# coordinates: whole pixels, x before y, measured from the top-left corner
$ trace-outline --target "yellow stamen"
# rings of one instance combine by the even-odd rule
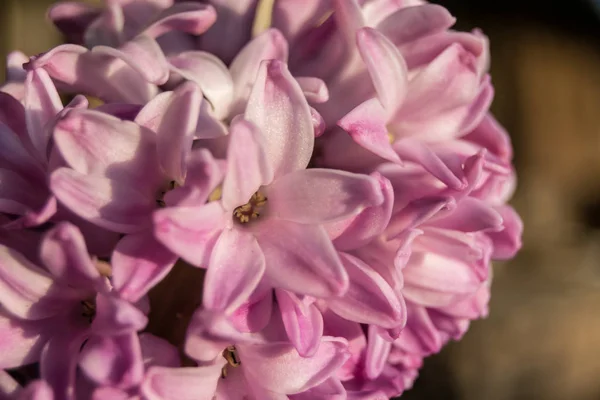
[[[223,357],[226,359],[227,363],[221,370],[221,374],[222,378],[226,378],[227,374],[227,367],[230,366],[236,368],[242,364],[238,357],[235,346],[228,346],[222,353]]]
[[[244,224],[250,222],[251,219],[257,219],[260,215],[259,210],[266,205],[267,199],[264,195],[259,192],[255,192],[252,196],[248,203],[245,204],[236,208],[233,213],[234,217],[237,218],[240,223]]]
[[[256,10],[255,18],[253,23],[252,30],[252,36],[255,37],[270,27],[272,23],[272,14],[275,0],[259,0]]]
[[[217,186],[209,195],[208,197],[208,201],[211,202],[220,200],[222,195],[222,188],[221,186]]]
[[[95,264],[96,268],[100,274],[101,275],[105,277],[111,277],[112,275],[112,270],[111,265],[107,262],[100,260],[95,260]]]

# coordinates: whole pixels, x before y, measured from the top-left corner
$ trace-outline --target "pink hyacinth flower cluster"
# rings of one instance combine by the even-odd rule
[[[411,387],[425,358],[465,334],[471,320],[486,316],[491,284],[491,260],[512,258],[521,246],[522,221],[507,203],[516,183],[509,137],[488,111],[494,94],[490,78],[488,40],[480,31],[460,32],[451,29],[455,20],[445,8],[418,0],[207,0],[202,2],[165,0],[106,0],[104,8],[77,2],[59,2],[47,14],[70,42],[30,58],[19,52],[9,54],[7,80],[0,88],[0,398],[26,400],[250,400],[389,399]],[[169,330],[169,297],[194,304],[181,341],[160,333]],[[170,277],[183,264],[203,271],[203,282],[185,285]]]

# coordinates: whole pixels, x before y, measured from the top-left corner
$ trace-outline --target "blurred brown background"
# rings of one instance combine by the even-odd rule
[[[462,342],[452,344],[441,354],[428,360],[415,388],[401,398],[408,400],[600,400],[600,13],[588,2],[575,0],[561,1],[449,0],[440,2],[459,18],[461,30],[480,26],[490,36],[492,45],[492,75],[497,90],[493,111],[513,136],[519,185],[513,202],[525,221],[524,247],[517,259],[509,263],[496,265],[490,318],[476,322]],[[44,19],[46,7],[52,0],[0,0],[0,53],[3,59],[9,50],[18,49],[30,55],[44,51],[61,40],[59,35]]]

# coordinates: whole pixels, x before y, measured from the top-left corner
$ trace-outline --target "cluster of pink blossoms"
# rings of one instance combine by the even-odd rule
[[[103,9],[76,2],[59,2],[49,10],[49,17],[71,42],[30,58],[18,52],[9,55],[7,80],[0,91],[0,398],[48,400],[251,400],[388,399],[412,386],[424,358],[465,333],[470,321],[486,315],[491,281],[490,260],[511,258],[519,248],[522,225],[515,211],[506,204],[515,184],[510,138],[489,113],[493,90],[488,72],[489,52],[487,39],[479,30],[469,33],[450,30],[456,20],[442,7],[417,0],[210,0],[199,2],[165,0],[107,0]],[[147,294],[171,272],[177,261],[205,270],[204,282],[193,289],[202,300],[187,325],[185,340],[173,344],[146,328],[161,296],[149,302]],[[175,285],[168,289],[176,296],[190,297]],[[257,11],[271,23],[261,31]]]

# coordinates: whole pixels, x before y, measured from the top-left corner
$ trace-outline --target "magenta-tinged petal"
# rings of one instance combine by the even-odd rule
[[[48,142],[51,132],[48,126],[49,123],[63,107],[60,98],[52,81],[44,69],[37,69],[28,72],[25,84],[25,94],[24,103],[27,128],[31,142],[37,153],[36,155],[40,161],[46,162],[47,158],[47,150]]]
[[[17,381],[12,378],[8,373],[3,370],[0,370],[0,396],[3,396],[3,398],[13,398],[17,391],[21,388]]]
[[[322,136],[326,129],[326,124],[323,118],[319,113],[319,112],[312,107],[310,107],[312,122],[313,122],[313,126],[315,138]],[[307,99],[309,98],[308,96]]]
[[[343,171],[324,169],[299,170],[285,175],[276,180],[266,188],[267,206],[269,216],[284,220],[306,224],[312,224],[333,222],[356,215],[367,207],[380,205],[384,200],[378,182],[370,176],[362,174],[355,174]]]
[[[408,71],[405,63],[400,53],[394,45],[385,36],[374,29],[370,28],[363,28],[357,32],[357,40],[358,48],[366,65],[378,95],[379,100],[390,117],[396,114],[402,105],[408,90]]]
[[[397,46],[437,33],[442,32],[454,25],[456,19],[443,6],[432,4],[422,4],[422,5],[410,7],[404,7],[399,9],[382,20],[377,26],[377,30],[386,36]]]
[[[125,391],[118,389],[110,387],[101,387],[93,391],[91,400],[131,400],[129,394]]]
[[[93,20],[87,27],[83,35],[83,42],[89,49],[99,45],[103,45],[117,47],[124,41],[123,34],[125,23],[125,18],[121,5],[116,2],[108,2],[105,7],[101,11],[98,17]]]
[[[109,386],[126,389],[141,383],[144,370],[140,345],[136,333],[113,337],[99,336],[97,335],[90,338],[85,344],[82,349],[80,357],[79,365],[85,374],[96,383],[102,386]]]
[[[429,307],[442,307],[462,299],[474,293],[481,286],[482,282],[477,273],[471,266],[463,262],[446,257],[440,256],[434,253],[413,253],[407,266],[403,271],[405,286],[403,292],[406,299],[417,304]]]
[[[150,225],[150,216],[156,205],[155,201],[145,196],[133,188],[122,183],[98,176],[81,174],[68,168],[60,168],[53,173],[50,178],[50,186],[58,200],[79,216],[101,227],[118,232],[129,233],[140,231]]]
[[[391,342],[385,340],[382,336],[378,334],[378,328],[370,324],[368,334],[368,343],[365,364],[365,372],[368,378],[375,379],[382,373],[392,346]]]
[[[53,316],[64,311],[69,302],[77,303],[77,292],[69,290],[69,288],[57,286],[48,273],[34,265],[21,254],[14,250],[4,246],[0,246],[0,304],[4,310],[20,318],[37,320]]]
[[[380,326],[384,328],[391,328],[402,326],[406,323],[406,307],[403,300],[385,280],[374,270],[357,258],[345,253],[340,253],[340,257],[349,276],[350,283],[348,291],[342,296],[338,298],[332,298],[327,301],[330,309],[348,320],[366,324]]]
[[[302,357],[312,357],[318,349],[323,333],[323,319],[321,313],[315,304],[299,298],[293,293],[279,289],[275,290],[278,305],[286,332],[291,342]]]
[[[84,237],[77,227],[68,222],[61,222],[47,232],[40,246],[40,256],[44,264],[53,275],[61,281],[73,287],[92,288],[98,288],[102,286],[102,278],[96,267],[89,256]]]
[[[288,52],[288,45],[285,39],[279,30],[273,29],[268,29],[257,36],[245,45],[231,63],[230,70],[234,86],[234,94],[233,103],[231,111],[232,115],[243,113],[259,70],[260,65],[263,60],[278,60],[283,62],[287,62]]]
[[[220,59],[209,53],[198,51],[190,51],[188,52],[183,52],[169,58],[169,62],[172,70],[187,80],[190,80],[198,84],[201,89],[203,94],[212,106],[216,118],[221,119],[227,117],[233,97],[234,86],[232,78],[226,66]]]
[[[317,351],[312,357],[306,358],[301,357],[295,349],[288,344],[280,343],[270,343],[259,345],[248,345],[238,346],[238,351],[242,364],[243,371],[247,380],[260,382],[260,386],[277,393],[294,394],[307,390],[327,380],[346,360],[349,356],[347,348],[347,342],[342,338],[323,337]]]
[[[141,386],[141,393],[143,393],[145,399],[152,400],[213,400],[215,393],[217,384],[221,378],[221,373],[222,363],[214,363],[208,366],[198,367],[176,368],[152,367],[147,371],[145,379]]]
[[[17,400],[54,400],[55,398],[52,388],[49,384],[42,380],[37,380],[32,382],[20,391],[18,393]]]
[[[349,225],[345,226],[342,232],[337,236],[333,242],[336,248],[340,250],[349,250],[358,248],[366,244],[376,236],[382,233],[387,226],[391,217],[394,200],[394,195],[393,188],[389,180],[378,173],[373,173],[371,176],[377,180],[384,200],[381,204],[365,208],[362,212],[353,219]]]
[[[11,95],[0,91],[0,122],[10,128],[12,136],[18,138],[17,142],[22,147],[26,149],[33,154],[34,149],[29,142],[29,138],[27,129],[24,106],[20,101]],[[4,126],[2,130],[6,129]]]
[[[271,319],[273,308],[273,291],[263,280],[257,288],[243,304],[230,314],[229,319],[238,331],[243,332],[258,332],[265,328]]]
[[[265,270],[265,260],[260,247],[252,234],[236,228],[228,228],[222,232],[213,249],[205,279],[203,295],[203,304],[205,308],[220,311],[231,312],[245,302],[261,280]],[[235,252],[230,251],[235,248]]]
[[[458,203],[456,208],[451,212],[444,215],[444,217],[433,222],[433,225],[437,227],[457,230],[465,232],[492,231],[495,232],[501,231],[503,226],[503,218],[495,209],[484,202],[478,199],[471,197],[466,197]]]
[[[393,162],[398,162],[401,160],[391,146],[389,134],[387,127],[387,113],[382,106],[378,99],[374,98],[361,104],[351,111],[338,121],[338,125],[343,129],[349,133],[353,140],[361,146],[379,156]]]
[[[160,338],[149,333],[142,333],[138,335],[142,353],[145,368],[146,367],[155,366],[178,367],[180,364],[178,349],[163,338]]]
[[[143,232],[141,233],[128,235],[119,241],[111,257],[112,275],[111,280],[114,289],[118,292],[120,297],[131,302],[136,302],[163,278],[167,275],[178,258],[153,237],[152,232]]]
[[[209,262],[209,258],[216,241],[225,225],[226,218],[231,217],[224,212],[219,202],[212,202],[200,207],[184,207],[168,208],[156,211],[153,216],[154,224],[154,234],[158,241],[188,262],[196,266],[207,267]]]
[[[24,177],[17,173],[9,169],[0,168],[0,211],[8,214],[23,215],[28,212],[42,207],[44,198],[47,194],[33,182],[29,181]]]
[[[521,248],[522,244],[523,223],[519,216],[513,208],[509,206],[500,206],[495,210],[502,216],[504,229],[499,232],[488,232],[487,234],[491,239],[493,243],[493,251],[492,258],[501,260],[509,259],[515,256],[516,252]]]
[[[73,1],[64,1],[53,4],[48,10],[47,15],[54,25],[73,42],[78,43],[82,43],[85,29],[97,18],[100,13],[100,9],[84,3]]]
[[[235,208],[248,202],[253,194],[258,190],[261,185],[271,182],[273,178],[273,170],[264,151],[261,133],[255,125],[243,119],[238,119],[231,128],[230,141],[227,153],[227,171],[223,183],[222,202],[225,209],[231,211]]]
[[[304,225],[286,221],[277,221],[271,220],[262,224],[255,234],[265,257],[267,267],[265,277],[276,287],[298,293],[319,297],[329,297],[333,295],[341,295],[348,289],[348,277],[334,248],[324,229],[320,226],[312,225]]]
[[[347,394],[345,389],[339,379],[332,377],[318,385],[301,393],[289,396],[289,398],[293,400],[347,400]]]
[[[50,325],[55,321],[48,319],[36,321],[26,321],[9,316],[0,312],[0,351],[2,355],[0,362],[0,369],[7,369],[14,368],[39,361],[39,356],[52,328]]]
[[[431,197],[415,201],[411,203],[392,216],[386,232],[390,237],[394,237],[405,231],[412,229],[417,228],[422,224],[428,221],[437,214],[451,212],[456,206],[455,200],[450,197]]]
[[[12,170],[12,171],[31,176],[39,176],[43,174],[42,170],[41,163],[32,157],[23,143],[23,137],[18,136],[6,125],[0,122],[0,150],[1,164],[4,168]],[[3,96],[0,92],[0,98]],[[3,101],[0,105],[4,105]]]
[[[195,35],[199,35],[205,32],[215,21],[217,16],[215,10],[212,6],[190,2],[175,4],[158,14],[155,21],[149,27],[144,30],[144,34],[155,38],[167,33],[175,30]]]
[[[81,46],[73,45],[60,45],[36,58],[31,59],[27,67],[28,69],[43,68],[61,87],[70,92],[89,94],[108,102],[124,102],[138,104],[144,104],[156,95],[157,87],[148,82],[133,68],[122,59],[91,51]]]
[[[512,147],[510,141],[510,137],[506,131],[492,115],[488,114],[474,130],[463,138],[464,139],[478,144],[494,154],[498,155],[502,160],[510,160],[512,157]]]
[[[89,336],[89,332],[71,328],[66,330],[62,335],[54,335],[47,343],[42,351],[40,363],[40,375],[52,388],[57,399],[70,400],[75,400],[75,383],[78,354],[84,341]]]
[[[158,85],[164,84],[168,80],[169,74],[169,65],[167,60],[158,43],[150,37],[144,35],[140,35],[126,42],[123,46],[116,48],[105,46],[97,46],[92,49],[92,54],[117,58],[122,60],[135,70],[148,82]]]
[[[357,0],[333,0],[333,6],[335,11],[333,15],[339,29],[344,37],[347,46],[353,49],[355,41],[356,32],[366,24],[361,9]]]
[[[143,193],[153,196],[164,179],[157,161],[156,140],[156,134],[149,130],[134,123],[126,121],[92,110],[78,110],[69,112],[66,117],[62,119],[57,123],[54,134],[55,142],[66,162],[74,169],[83,174],[101,175],[129,185]]]
[[[256,124],[264,136],[266,153],[275,173],[275,177],[306,167],[311,158],[314,144],[314,134],[310,110],[301,89],[288,70],[285,64],[278,60],[262,61],[246,110],[245,118]]]
[[[96,313],[92,325],[93,332],[100,335],[121,335],[141,330],[146,326],[148,319],[144,313],[135,306],[127,301],[113,296],[99,293],[96,297]]]

